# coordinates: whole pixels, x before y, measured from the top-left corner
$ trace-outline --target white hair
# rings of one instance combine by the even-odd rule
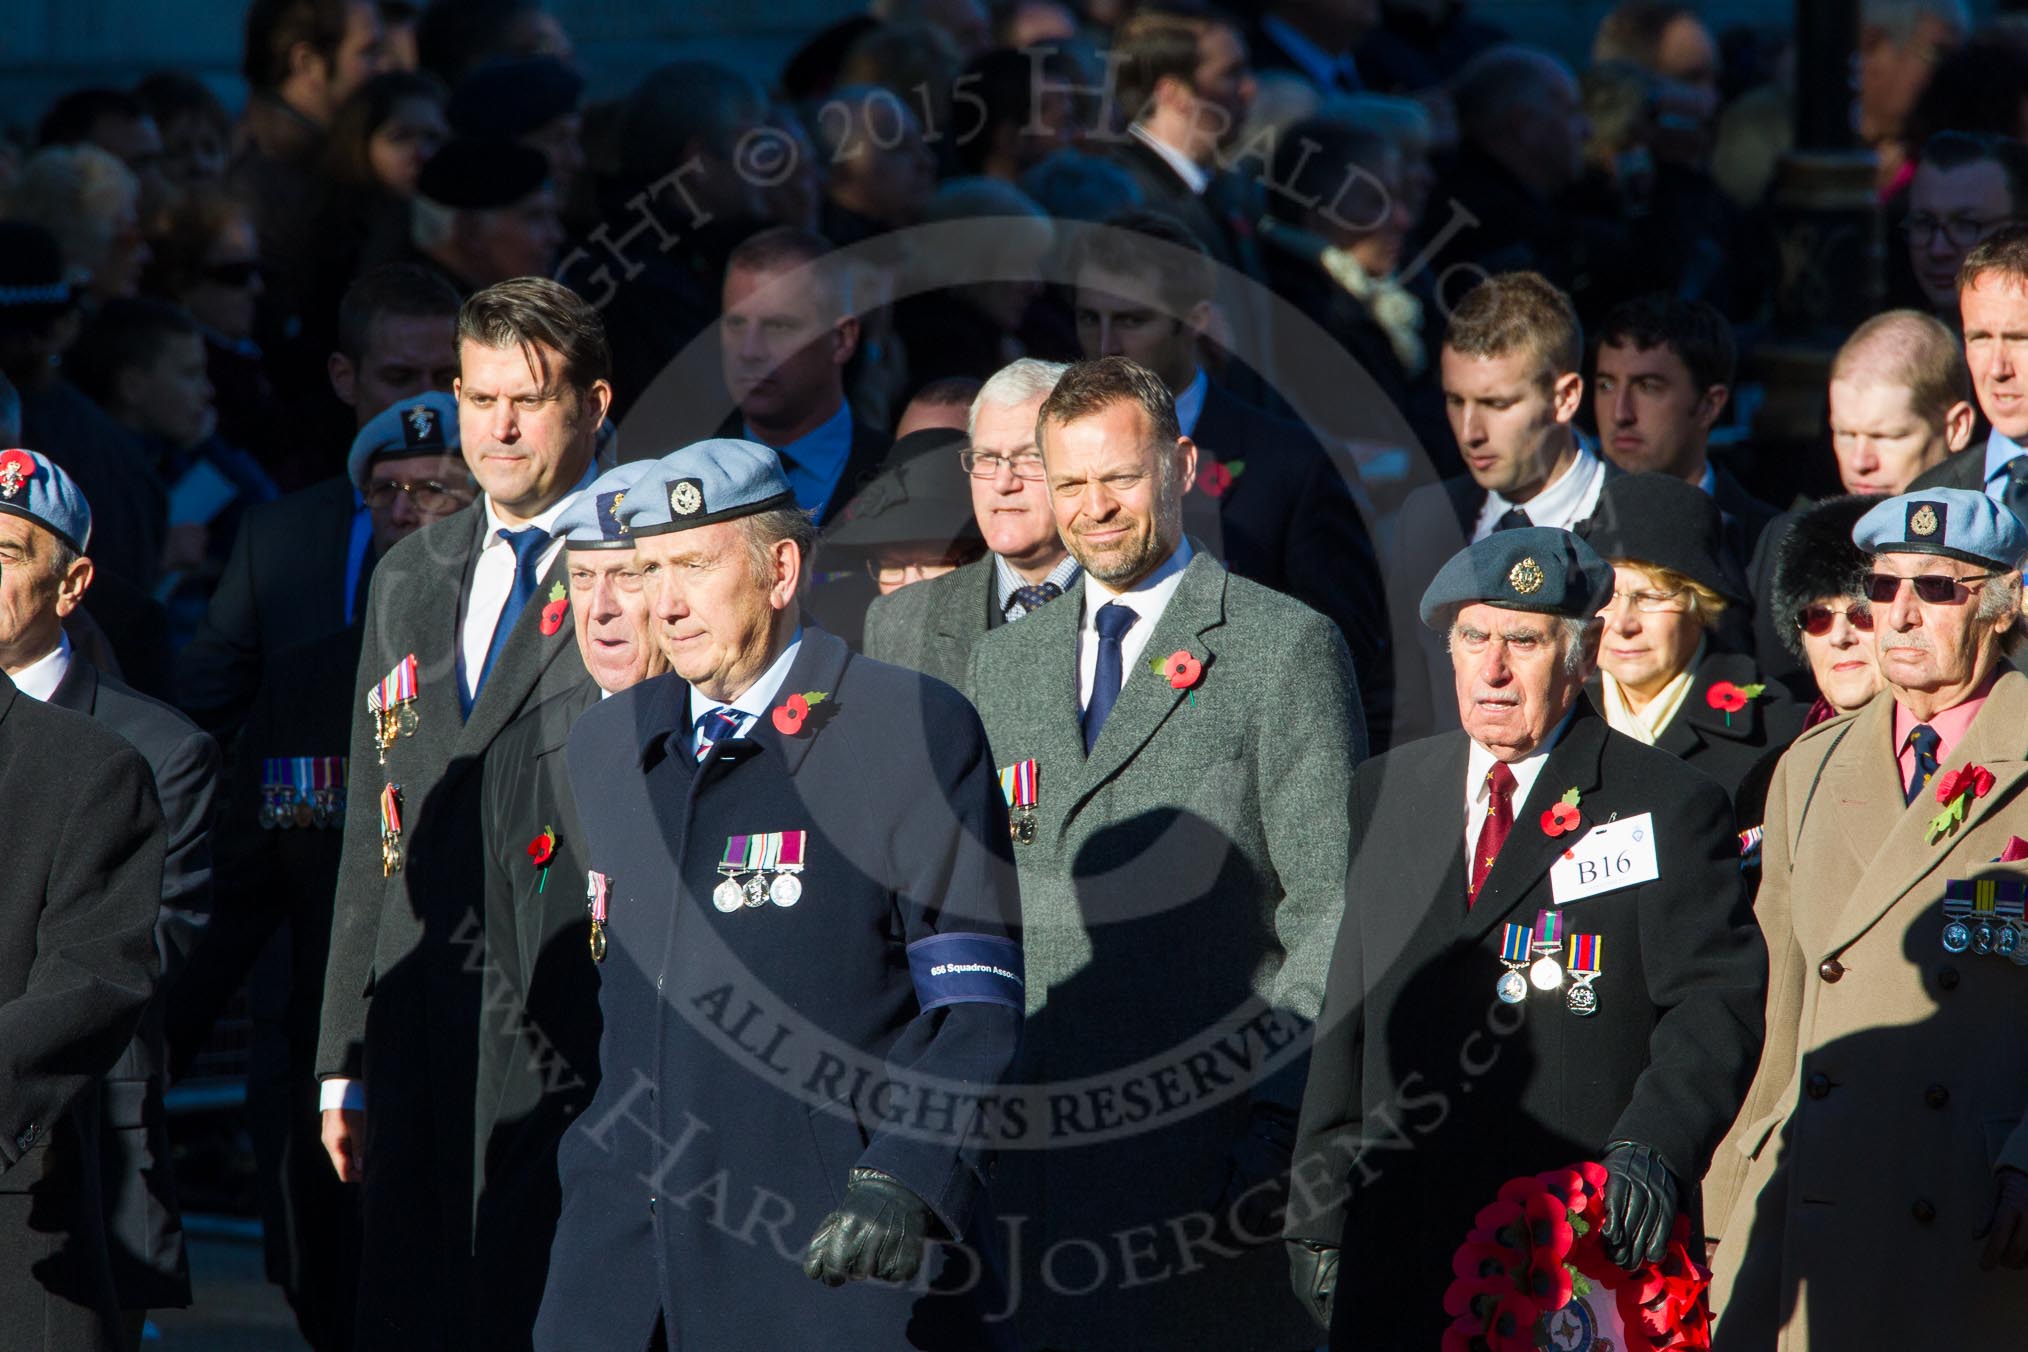
[[[984,382],[972,402],[967,415],[966,429],[968,441],[973,435],[981,408],[989,404],[1005,407],[1015,407],[1037,398],[1048,398],[1067,369],[1069,364],[1023,357],[998,370]]]

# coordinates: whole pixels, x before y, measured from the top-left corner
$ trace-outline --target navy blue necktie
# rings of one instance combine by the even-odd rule
[[[1082,727],[1085,750],[1089,754],[1117,700],[1123,679],[1123,656],[1121,640],[1140,616],[1130,608],[1115,602],[1100,607],[1095,616],[1095,624],[1099,637],[1092,691],[1083,715]]]
[[[541,554],[551,541],[549,532],[539,527],[530,527],[518,531],[501,528],[496,534],[510,546],[516,558],[516,571],[513,585],[496,621],[486,656],[465,709],[467,714],[482,692],[486,680],[502,652],[523,610],[536,593],[539,585],[538,566]]]
[[[740,712],[729,707],[721,707],[709,710],[697,718],[695,725],[697,736],[696,761],[703,762],[718,742],[735,736],[744,718]]]
[[[1494,533],[1514,529],[1531,527],[1532,523],[1524,508],[1517,507],[1509,509],[1499,517],[1493,528]]]
[[[2005,463],[2006,478],[2002,486],[2002,503],[2019,519],[2028,522],[2028,455],[2017,455]]]
[[[1915,750],[1914,774],[1906,791],[1905,803],[1912,804],[1927,786],[1939,768],[1936,753],[1940,743],[1940,736],[1934,728],[1927,724],[1919,724],[1910,731],[1908,742]]]
[[[1026,585],[1016,588],[1010,599],[1010,609],[1015,605],[1020,606],[1023,614],[1036,610],[1062,594],[1059,585],[1051,581],[1045,581],[1036,585]]]

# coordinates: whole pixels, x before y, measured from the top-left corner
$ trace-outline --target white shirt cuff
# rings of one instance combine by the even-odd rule
[[[319,1106],[320,1112],[338,1108],[349,1110],[363,1111],[367,1107],[363,1084],[339,1076],[322,1080],[320,1088]]]

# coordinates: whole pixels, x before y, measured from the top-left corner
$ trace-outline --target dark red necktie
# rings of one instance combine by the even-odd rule
[[[1479,835],[1473,859],[1467,902],[1469,909],[1511,831],[1513,821],[1512,793],[1516,785],[1515,777],[1506,763],[1496,762],[1488,773],[1486,782],[1489,790],[1487,815]]]

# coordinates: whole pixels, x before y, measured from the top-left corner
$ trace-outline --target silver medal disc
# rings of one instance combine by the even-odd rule
[[[1963,953],[1970,947],[1971,937],[1970,927],[1960,920],[1953,920],[1946,923],[1942,935],[1942,946],[1948,952],[1955,954]]]
[[[769,886],[769,895],[774,904],[781,907],[792,907],[801,899],[802,887],[798,876],[788,873],[776,875]]]
[[[2020,933],[2012,922],[2003,922],[1996,933],[1994,943],[1994,951],[1996,955],[2011,958],[2021,943]]]
[[[755,872],[744,884],[744,904],[749,907],[760,907],[768,902],[768,887],[763,875]]]
[[[1994,933],[1993,926],[1988,922],[1981,921],[1973,927],[1971,937],[1973,952],[1983,955],[1991,953],[1993,949]]]
[[[1496,994],[1501,1002],[1512,1005],[1521,1003],[1526,999],[1528,991],[1527,982],[1518,970],[1509,970],[1499,980],[1496,986]]]
[[[1563,983],[1563,970],[1555,958],[1546,955],[1537,959],[1529,968],[1528,979],[1537,990],[1547,992],[1557,990]]]
[[[1567,995],[1567,1006],[1572,1014],[1582,1017],[1594,1016],[1597,1011],[1597,997],[1590,983],[1587,981],[1574,985]]]
[[[729,913],[739,910],[744,903],[744,893],[739,883],[731,878],[727,878],[716,887],[713,893],[713,903],[720,912]]]

